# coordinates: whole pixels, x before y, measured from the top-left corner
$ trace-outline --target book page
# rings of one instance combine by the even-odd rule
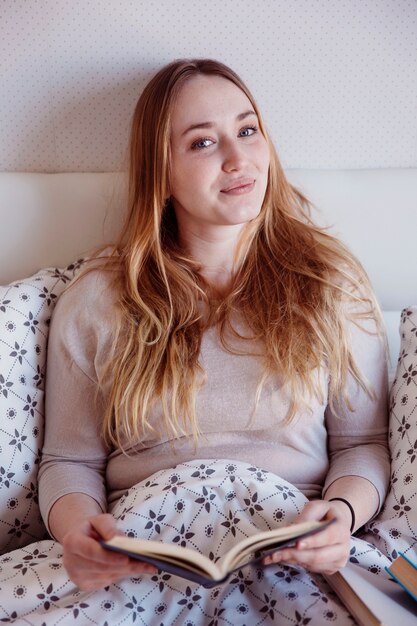
[[[141,556],[148,556],[161,561],[165,560],[169,563],[176,564],[180,568],[184,568],[194,572],[200,572],[208,577],[219,580],[222,576],[218,567],[207,557],[193,550],[171,544],[149,540],[145,540],[122,536],[117,535],[110,540],[102,543],[110,547],[116,548],[126,552]]]
[[[256,552],[262,549],[277,549],[299,538],[320,531],[335,520],[325,521],[309,521],[258,533],[239,541],[214,564],[208,557],[188,548],[156,541],[140,539],[117,535],[110,540],[101,542],[103,546],[112,549],[120,550],[126,553],[140,558],[146,556],[160,562],[159,568],[163,569],[163,561],[175,565],[180,569],[202,574],[205,577],[220,581],[237,568],[242,567],[253,559],[249,558]]]
[[[219,561],[218,565],[224,575],[228,572],[242,566],[249,561],[248,557],[255,552],[261,550],[274,549],[274,547],[278,550],[280,547],[305,536],[313,534],[320,531],[333,522],[333,520],[328,521],[310,521],[291,525],[255,534],[239,542],[228,551]]]

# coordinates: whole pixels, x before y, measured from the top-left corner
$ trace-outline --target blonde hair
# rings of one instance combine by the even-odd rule
[[[315,394],[321,394],[318,378],[312,373],[325,365],[329,378],[329,403],[334,409],[341,399],[350,405],[344,390],[349,373],[364,389],[368,389],[351,352],[346,320],[347,301],[352,301],[352,316],[376,319],[380,323],[379,310],[363,268],[341,242],[313,224],[310,218],[310,203],[304,195],[288,182],[252,95],[239,77],[227,66],[212,60],[177,60],[162,68],[146,86],[136,105],[131,128],[129,183],[129,214],[119,238],[103,267],[116,272],[114,284],[118,291],[118,309],[113,342],[101,381],[102,387],[109,382],[109,398],[103,425],[103,436],[109,444],[120,447],[139,442],[143,433],[152,428],[149,419],[150,410],[158,399],[162,404],[164,430],[173,438],[192,432],[197,439],[199,431],[196,403],[197,390],[204,384],[204,373],[199,361],[202,335],[208,324],[217,325],[224,348],[233,351],[226,338],[227,328],[239,335],[231,323],[236,312],[248,328],[247,339],[262,340],[264,348],[264,370],[259,383],[257,399],[268,376],[279,376],[288,386],[291,401],[288,420]],[[232,82],[246,94],[258,116],[261,131],[267,140],[270,151],[270,168],[266,193],[259,216],[248,225],[239,244],[236,268],[229,291],[219,301],[214,299],[197,263],[178,247],[175,215],[169,200],[171,115],[176,98],[185,82],[198,74],[218,75]],[[205,304],[211,314],[203,318],[201,303]]]

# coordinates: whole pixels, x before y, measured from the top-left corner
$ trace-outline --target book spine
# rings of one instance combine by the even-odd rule
[[[410,589],[390,570],[388,566],[385,566],[385,569],[391,577],[392,578],[412,597],[417,601],[417,596],[412,593]]]
[[[417,565],[408,558],[404,553],[400,552],[400,556],[404,558],[414,569],[417,569]]]

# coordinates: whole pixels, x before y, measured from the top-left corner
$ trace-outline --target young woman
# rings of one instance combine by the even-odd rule
[[[81,590],[98,589],[129,576],[156,574],[153,567],[102,550],[98,538],[111,538],[118,530],[111,512],[126,490],[158,471],[194,459],[230,459],[256,465],[292,483],[310,499],[299,516],[300,520],[336,518],[336,522],[321,532],[267,558],[266,563],[297,563],[312,572],[332,573],[346,563],[352,534],[379,511],[385,496],[389,473],[385,348],[379,310],[367,278],[360,265],[341,243],[311,222],[308,200],[287,181],[256,104],[242,80],[228,67],[211,60],[181,60],[164,67],[147,85],[136,106],[131,133],[128,217],[118,243],[102,254],[58,301],[50,333],[47,380],[46,435],[40,474],[40,505],[51,535],[63,544],[66,571]]]

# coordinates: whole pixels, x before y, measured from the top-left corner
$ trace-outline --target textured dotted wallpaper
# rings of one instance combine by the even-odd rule
[[[259,102],[283,163],[286,168],[368,168],[417,166],[417,0],[6,0],[0,0],[0,171],[113,171],[125,168],[127,136],[135,101],[148,78],[163,64],[175,58],[189,56],[217,58],[232,66],[246,80]]]

